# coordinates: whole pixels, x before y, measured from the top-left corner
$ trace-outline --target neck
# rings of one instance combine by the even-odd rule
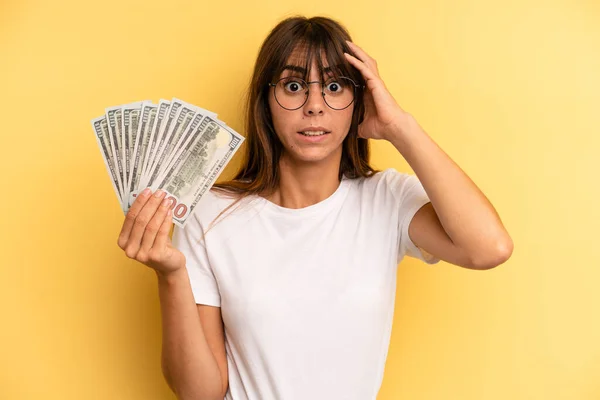
[[[288,157],[284,154],[281,158],[279,163],[280,173],[279,187],[267,199],[280,206],[295,209],[307,207],[315,204],[324,200],[333,194],[339,186],[340,182],[338,178],[340,165],[341,155],[317,162],[299,162]]]

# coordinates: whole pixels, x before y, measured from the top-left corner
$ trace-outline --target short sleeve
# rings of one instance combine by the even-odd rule
[[[216,279],[209,262],[203,238],[203,231],[200,223],[193,215],[184,228],[175,226],[172,240],[173,246],[182,252],[186,258],[186,266],[190,280],[192,290],[196,304],[202,304],[214,306],[220,306],[220,295]]]
[[[405,255],[421,260],[428,264],[434,264],[439,263],[440,259],[428,254],[423,254],[410,238],[408,232],[409,226],[416,212],[430,201],[426,192],[416,175],[399,172],[393,169],[389,169],[384,172],[388,175],[388,181],[395,198],[398,203],[398,229],[399,233],[398,254],[398,263],[402,260]]]

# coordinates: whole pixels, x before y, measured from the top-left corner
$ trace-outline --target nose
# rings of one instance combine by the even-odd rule
[[[307,82],[308,90],[309,91],[308,98],[304,106],[304,113],[307,115],[319,115],[323,114],[326,106],[324,102],[324,98],[322,94],[322,87],[320,81],[315,81],[311,82]],[[318,85],[311,90],[311,84],[316,84]]]

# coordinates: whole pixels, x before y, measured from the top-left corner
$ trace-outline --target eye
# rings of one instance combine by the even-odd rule
[[[303,82],[301,80],[293,79],[285,80],[283,82],[284,89],[288,92],[293,93],[297,93],[303,90],[304,86]]]
[[[326,87],[325,90],[329,93],[334,94],[338,94],[344,91],[343,83],[338,81],[332,80],[331,80],[326,83]]]
[[[339,82],[330,82],[332,83],[328,83],[327,87],[328,91],[332,92],[336,92],[341,90],[341,88],[338,83]]]

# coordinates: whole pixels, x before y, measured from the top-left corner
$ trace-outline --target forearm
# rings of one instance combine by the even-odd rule
[[[412,116],[408,115],[401,126],[397,128],[389,140],[407,161],[421,182],[430,199],[442,226],[453,243],[475,258],[484,257],[488,254],[504,254],[511,251],[512,242],[492,204],[473,182],[451,158],[433,141]]]
[[[170,386],[181,400],[203,400],[222,399],[220,371],[217,363],[206,340],[193,296],[187,271],[184,267],[180,272],[173,273],[169,276],[163,276],[157,273],[162,321],[162,366],[165,377]]]

